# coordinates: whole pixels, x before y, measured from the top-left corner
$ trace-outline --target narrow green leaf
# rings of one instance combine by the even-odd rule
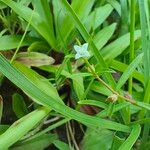
[[[124,102],[125,103],[121,103],[114,106],[112,113],[114,113],[121,110],[121,109],[125,108],[130,105],[130,103]],[[102,111],[97,115],[100,117],[105,117],[109,114],[106,113],[108,112],[108,108]]]
[[[132,74],[142,60],[143,56],[143,52],[142,54],[138,55],[131,63],[124,72],[118,82],[117,85],[116,89],[119,90],[125,83]]]
[[[83,139],[81,147],[82,150],[98,150],[102,149],[105,150],[109,150],[111,147],[113,140],[113,132],[108,130],[96,129],[98,130],[92,130],[88,128]]]
[[[121,7],[118,1],[116,0],[105,0],[113,6],[111,7],[114,7],[116,11],[117,11],[120,16],[121,16]]]
[[[56,140],[52,143],[60,150],[70,150],[70,149],[69,145],[68,145],[65,143],[59,140]]]
[[[142,102],[138,102],[137,100],[137,105],[149,111],[150,111],[150,104]]]
[[[78,104],[83,105],[90,105],[95,106],[106,109],[108,108],[107,104],[106,104],[103,102],[98,101],[94,100],[82,100],[78,102]]]
[[[101,50],[102,47],[106,44],[113,34],[115,30],[116,26],[116,23],[114,23],[111,25],[106,27],[101,30],[94,36],[93,40],[97,48],[97,49]]]
[[[83,78],[84,77],[80,76],[80,74],[77,76],[72,76],[71,78],[73,82],[73,86],[75,91],[77,95],[79,100],[83,100],[84,98],[84,89]]]
[[[110,65],[111,67],[112,68],[118,71],[123,72],[128,68],[128,65],[119,61],[115,60],[112,60]],[[133,77],[142,83],[144,83],[144,78],[143,74],[135,70],[134,69],[133,76]]]
[[[120,146],[118,150],[130,150],[138,138],[140,134],[141,129],[140,125],[137,125],[133,126],[133,128],[129,136],[124,143]]]

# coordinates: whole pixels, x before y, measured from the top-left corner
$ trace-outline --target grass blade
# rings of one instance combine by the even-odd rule
[[[116,89],[119,90],[125,83],[132,74],[136,68],[142,60],[143,56],[143,52],[142,54],[138,55],[127,68],[122,75],[117,84],[117,85]]]
[[[104,103],[99,101],[93,100],[81,100],[83,101],[79,101],[78,104],[83,105],[90,105],[95,106],[106,109],[107,108],[108,108],[107,104]]]
[[[140,134],[141,129],[140,125],[136,125],[134,126],[133,127],[133,128],[129,136],[125,142],[120,146],[118,150],[130,150],[136,141],[137,139]]]

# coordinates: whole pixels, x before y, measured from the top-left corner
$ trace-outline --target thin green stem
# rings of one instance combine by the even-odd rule
[[[135,105],[137,105],[135,100],[127,98],[121,95],[106,83],[103,81],[95,71],[91,65],[88,61],[87,59],[83,58],[84,62],[86,63],[90,70],[90,71],[97,80],[107,88],[114,94],[115,94],[120,98],[125,100]]]
[[[33,11],[30,18],[29,23],[28,23],[24,33],[21,39],[15,52],[13,56],[10,61],[11,64],[13,61],[14,61],[19,50],[26,35],[31,22],[33,16],[34,10]]]
[[[129,59],[129,63],[131,63],[134,59],[135,55],[134,57],[134,38],[135,24],[135,0],[131,0],[131,4],[130,15],[130,21],[131,19],[130,24],[130,50]],[[133,81],[132,75],[131,75],[128,81],[128,90],[131,95],[132,93],[132,81],[133,83],[132,79]]]

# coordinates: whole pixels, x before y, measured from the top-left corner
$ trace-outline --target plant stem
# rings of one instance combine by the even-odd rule
[[[22,43],[26,35],[29,28],[30,24],[31,23],[34,11],[33,9],[28,25],[27,23],[27,25],[24,33],[21,39],[15,52],[13,56],[10,61],[11,64],[13,61],[14,61],[19,50],[21,45],[22,45]]]
[[[134,37],[135,23],[135,0],[131,0],[131,4],[130,15],[130,48],[129,63],[131,63],[134,59]],[[128,81],[128,90],[131,95],[132,93],[132,81],[133,83],[132,79],[133,81],[132,75],[131,75]]]
[[[125,100],[135,105],[136,105],[136,101],[132,99],[127,98],[121,95],[107,84],[107,83],[104,82],[94,70],[91,65],[88,61],[87,59],[83,58],[84,62],[86,63],[90,70],[90,71],[97,80],[107,88],[114,94],[115,94],[120,98]]]

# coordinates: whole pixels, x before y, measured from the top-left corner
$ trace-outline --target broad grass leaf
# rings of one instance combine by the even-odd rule
[[[83,78],[84,77],[80,76],[80,74],[77,76],[72,76],[71,78],[73,82],[73,86],[75,91],[77,95],[79,100],[83,100],[84,98],[84,87]]]
[[[149,111],[150,111],[150,104],[142,102],[138,102],[137,100],[137,105]]]
[[[115,8],[115,9],[121,17],[121,7],[118,1],[116,0],[107,0],[108,3],[112,5],[111,6]]]
[[[98,50],[99,49],[100,50],[108,41],[110,39],[114,32],[116,28],[116,23],[114,23],[111,25],[106,27],[101,30],[94,36],[93,40]]]
[[[125,108],[130,105],[130,103],[124,102],[122,103],[116,104],[113,108],[112,114],[113,113],[117,112],[123,109],[124,108]],[[102,111],[97,115],[100,117],[107,117],[108,113],[106,112],[108,112],[108,108]]]
[[[14,62],[15,67],[23,74],[33,83],[39,87],[39,89],[40,89],[46,94],[56,98],[58,101],[59,99],[59,102],[63,103],[60,97],[59,96],[57,91],[49,81],[45,78],[37,73],[31,69],[22,64],[18,63],[19,62]]]
[[[70,150],[70,149],[69,145],[64,142],[63,142],[59,140],[56,140],[52,143],[60,150]],[[72,150],[73,150],[73,149],[72,148]]]
[[[111,150],[116,150],[122,145],[125,140],[125,139],[120,138],[116,136],[113,137],[113,141],[112,145]]]
[[[97,81],[94,81],[93,84],[92,84],[90,89],[93,91],[98,93],[101,94],[108,96],[109,96],[113,93],[104,86]]]

